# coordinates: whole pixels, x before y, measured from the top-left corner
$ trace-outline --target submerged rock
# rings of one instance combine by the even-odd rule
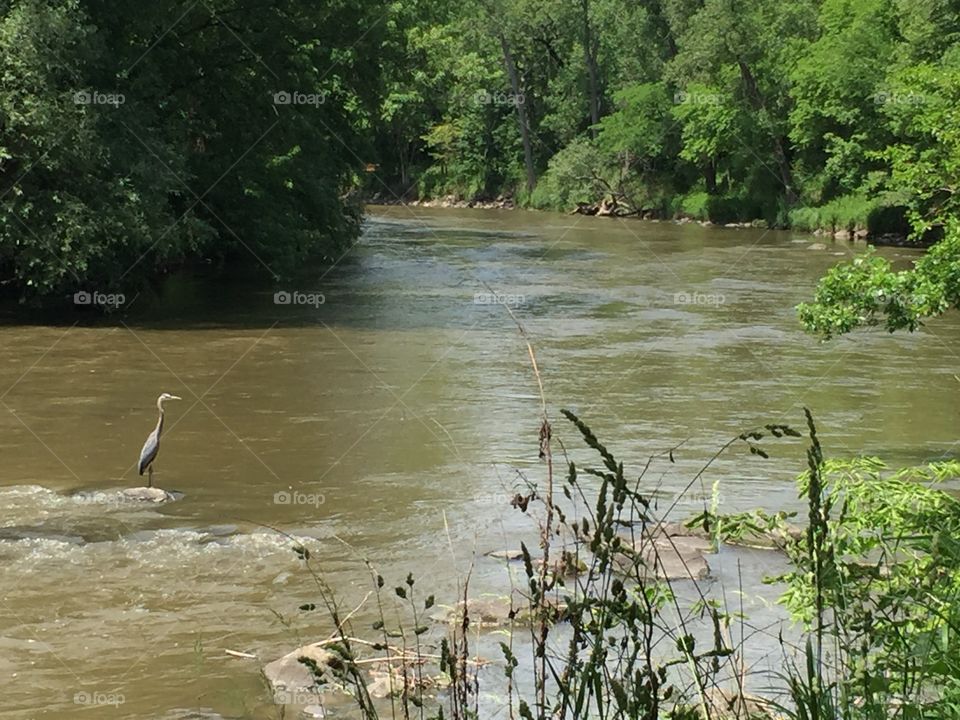
[[[509,597],[489,597],[471,598],[467,600],[466,611],[473,627],[491,628],[508,626],[522,607],[518,604],[512,606]],[[440,608],[430,616],[435,622],[450,623],[459,623],[462,619],[465,604],[461,601],[454,607]]]
[[[445,673],[437,674],[433,672],[427,672],[425,667],[419,666],[415,668],[416,662],[413,658],[404,662],[396,663],[381,662],[376,664],[368,670],[371,680],[367,685],[367,690],[371,697],[379,699],[394,697],[402,697],[405,693],[409,696],[427,694],[435,694],[439,689],[449,686],[449,677]]]
[[[530,618],[530,601],[518,591],[514,591],[512,598],[505,596],[485,596],[467,599],[466,612],[472,628],[490,629],[508,627],[514,622],[528,622]],[[464,611],[464,604],[461,600],[455,607],[440,607],[430,615],[431,619],[439,623],[458,624],[462,622]],[[559,616],[564,612],[565,604],[549,599],[544,603],[555,610]]]
[[[136,502],[145,502],[156,503],[169,502],[178,499],[177,494],[155,487],[137,487],[124,489],[121,493],[123,499]]]
[[[486,556],[491,558],[512,561],[523,560],[523,554],[522,550],[517,549],[515,550],[496,550],[485,553]]]
[[[66,543],[74,545],[81,545],[85,543],[86,539],[80,535],[62,533],[57,531],[44,528],[41,526],[10,526],[0,528],[0,541],[6,540],[10,541],[31,540],[49,540]]]

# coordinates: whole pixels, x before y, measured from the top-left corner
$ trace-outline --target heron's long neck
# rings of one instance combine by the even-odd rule
[[[162,430],[164,419],[164,411],[162,405],[158,405],[159,415],[158,420],[155,431],[158,438]]]

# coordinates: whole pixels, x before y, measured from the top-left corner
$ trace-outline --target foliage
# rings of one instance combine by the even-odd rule
[[[888,261],[871,254],[833,268],[820,282],[813,303],[800,305],[799,314],[806,328],[827,338],[864,325],[884,325],[888,330],[917,329],[924,319],[960,306],[960,209],[957,190],[960,185],[960,113],[960,51],[952,46],[938,61],[898,67],[879,96],[884,114],[900,140],[873,154],[889,163],[890,175],[884,182],[887,195],[906,207],[914,238],[935,240],[932,250],[907,270],[895,272]]]
[[[67,292],[81,285],[140,287],[182,264],[251,261],[271,277],[286,274],[312,256],[332,254],[356,234],[358,214],[345,197],[356,187],[383,197],[456,195],[466,197],[512,196],[521,203],[562,210],[612,197],[627,212],[679,213],[721,222],[761,219],[773,227],[823,228],[867,227],[870,232],[899,232],[899,222],[871,222],[881,208],[906,208],[916,237],[939,241],[956,211],[960,150],[960,24],[942,3],[752,0],[735,6],[720,0],[629,3],[624,0],[485,0],[478,4],[415,0],[391,3],[205,2],[187,9],[163,1],[142,12],[120,1],[13,0],[0,13],[0,64],[6,79],[0,97],[0,284],[23,299]],[[274,105],[271,94],[284,90],[324,98],[315,104]],[[75,103],[75,94],[123,97],[123,102]]]
[[[886,718],[898,706],[905,717],[947,717],[944,704],[956,703],[955,679],[960,671],[960,606],[957,602],[960,591],[960,500],[930,485],[960,476],[960,463],[952,460],[891,472],[879,459],[824,460],[810,413],[809,470],[800,476],[797,486],[811,508],[806,535],[787,546],[794,568],[780,579],[789,583],[781,601],[811,632],[804,656],[806,670],[792,673],[791,681],[798,717]],[[835,708],[829,715],[821,715],[824,707]]]
[[[655,463],[673,463],[672,452],[651,457],[637,476],[629,477],[625,467],[580,418],[568,411],[562,411],[597,459],[596,467],[567,461],[565,476],[554,487],[550,423],[541,425],[540,446],[546,469],[545,483],[527,482],[510,505],[537,522],[541,540],[539,552],[520,544],[518,586],[503,603],[508,605],[500,633],[503,674],[500,681],[479,669],[488,662],[478,656],[476,630],[484,618],[469,596],[471,569],[458,579],[456,598],[439,633],[423,617],[436,601],[431,593],[425,600],[412,574],[390,591],[385,579],[369,565],[377,618],[372,625],[374,641],[360,637],[366,631],[342,611],[345,606],[310,563],[309,553],[299,545],[294,550],[305,560],[335,629],[323,645],[336,652],[337,661],[330,669],[311,666],[318,686],[328,685],[331,678],[350,692],[357,708],[365,718],[379,718],[387,709],[373,700],[363,679],[366,667],[377,664],[391,668],[390,716],[477,719],[481,694],[495,692],[506,699],[511,716],[532,720],[552,718],[670,718],[677,720],[723,716],[729,699],[741,696],[723,688],[742,666],[743,634],[733,632],[739,615],[705,595],[698,582],[688,585],[695,599],[682,601],[673,584],[694,578],[663,579],[664,556],[673,540],[660,529],[672,507],[658,517],[651,499],[640,490],[658,474]],[[771,425],[734,437],[719,452],[739,444],[756,456],[768,455],[758,444],[763,438],[800,435],[785,425]],[[689,482],[688,491],[717,458],[719,451]],[[746,720],[764,715],[753,708],[739,713]],[[447,688],[443,696],[430,697],[439,680]],[[439,655],[427,653],[424,648],[440,647]]]
[[[577,138],[551,158],[546,172],[538,184],[531,199],[531,204],[537,208],[557,210],[564,210],[580,203],[590,203],[598,197],[603,197],[609,190],[613,173],[611,169],[613,158],[604,158],[593,141],[587,138]]]
[[[357,232],[357,213],[342,199],[364,158],[370,114],[379,104],[379,80],[373,64],[380,32],[372,3],[308,5],[287,0],[269,5],[252,1],[199,3],[185,10],[179,3],[65,2],[18,0],[4,4],[0,16],[0,65],[5,79],[0,102],[0,283],[24,300],[83,288],[141,287],[169,268],[196,261],[245,261],[264,269],[266,278],[289,273],[307,257],[333,253]],[[286,93],[291,102],[275,101],[275,93]]]
[[[960,307],[960,224],[954,220],[947,228],[946,236],[914,264],[912,269],[895,271],[888,260],[872,252],[831,269],[817,287],[814,303],[799,305],[800,317],[806,328],[827,338],[848,332],[858,327],[883,325],[890,332],[901,329],[916,330],[925,318],[941,314],[950,308]]]
[[[798,207],[791,210],[789,214],[790,226],[796,229],[809,231],[825,229],[831,232],[844,231],[865,230],[869,227],[872,214],[878,208],[877,201],[862,195],[847,195],[838,197],[819,207]]]

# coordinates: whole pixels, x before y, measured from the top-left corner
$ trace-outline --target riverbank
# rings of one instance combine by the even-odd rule
[[[871,232],[866,221],[844,222],[831,221],[823,226],[817,218],[830,216],[818,214],[818,208],[802,208],[790,214],[803,219],[795,225],[778,228],[771,227],[767,220],[757,219],[750,221],[715,222],[707,218],[681,213],[669,218],[652,211],[640,212],[619,212],[616,203],[603,200],[595,203],[582,203],[567,211],[566,214],[658,223],[673,223],[679,225],[694,223],[704,227],[736,229],[777,229],[808,233],[813,236],[853,242],[864,242],[877,246],[902,247],[928,247],[933,241],[918,242],[909,238],[905,230],[897,232]],[[502,195],[492,199],[466,199],[451,195],[439,197],[408,200],[384,197],[379,192],[362,201],[367,206],[404,206],[440,209],[521,210],[533,212],[551,212],[547,210],[518,204],[512,196]]]

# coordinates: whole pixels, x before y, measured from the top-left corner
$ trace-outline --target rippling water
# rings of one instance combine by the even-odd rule
[[[223,649],[253,652],[265,662],[330,630],[320,615],[296,609],[318,597],[291,546],[305,544],[352,608],[367,592],[366,557],[394,584],[413,570],[451,603],[457,568],[473,555],[535,539],[534,528],[506,503],[527,477],[538,480],[536,388],[521,339],[509,315],[486,296],[492,292],[511,304],[537,346],[551,411],[571,407],[637,472],[649,455],[686,440],[673,465],[658,466],[647,487],[667,502],[722,443],[742,430],[771,421],[801,425],[803,404],[815,410],[828,454],[877,454],[899,464],[956,455],[959,318],[944,316],[917,334],[860,333],[822,346],[799,330],[793,309],[830,265],[852,252],[846,242],[812,250],[809,236],[530,213],[408,210],[376,209],[361,242],[335,268],[285,290],[324,294],[323,305],[274,305],[273,288],[239,278],[214,286],[180,278],[171,279],[159,309],[88,325],[2,325],[0,335],[0,718],[83,717],[276,717],[257,678],[257,662],[228,657]],[[718,481],[723,510],[799,508],[791,480],[802,464],[802,445],[783,442],[766,462],[737,449],[719,460],[704,479],[707,492]],[[120,489],[140,484],[135,465],[141,444],[155,421],[154,398],[163,390],[185,398],[170,404],[155,482],[184,496],[159,508],[120,502]],[[734,582],[738,560],[750,571],[744,589],[759,626],[777,615],[765,609],[757,576],[773,562],[763,553],[712,558],[719,580]],[[475,571],[475,592],[505,592],[506,574],[498,562],[480,556]],[[560,419],[555,430],[578,461],[592,461]],[[74,700],[121,698],[124,703],[92,710]],[[680,503],[681,514],[702,507],[702,493]],[[905,264],[913,251],[889,249],[886,254]]]

